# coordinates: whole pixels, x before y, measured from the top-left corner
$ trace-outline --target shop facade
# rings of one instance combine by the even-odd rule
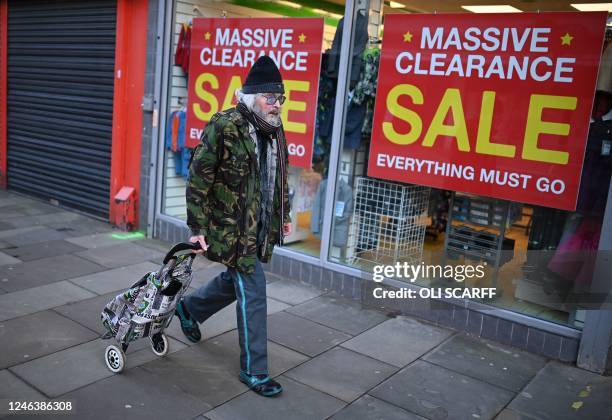
[[[455,191],[368,177],[372,135],[372,115],[374,110],[385,13],[396,12],[456,12],[457,6],[407,3],[397,10],[382,2],[321,3],[317,6],[288,2],[278,3],[178,1],[166,5],[160,100],[160,126],[157,136],[157,168],[155,217],[149,233],[165,240],[180,241],[188,235],[184,202],[185,160],[189,153],[188,140],[175,128],[185,126],[189,109],[189,87],[191,75],[184,55],[195,18],[226,18],[323,17],[324,23],[316,121],[311,167],[291,166],[289,180],[292,199],[293,232],[283,248],[277,248],[269,270],[393,312],[415,315],[438,324],[465,331],[565,361],[577,361],[583,368],[603,372],[610,344],[611,315],[600,298],[610,289],[601,273],[610,268],[606,252],[612,245],[611,206],[607,203],[610,173],[599,167],[600,156],[586,161],[586,170],[608,177],[590,188],[597,201],[586,214]],[[484,280],[465,284],[466,288],[496,287],[500,294],[494,299],[463,299],[452,296],[435,299],[376,299],[374,289],[382,287],[386,290],[419,290],[437,285],[436,279],[419,278],[412,282],[386,276],[382,283],[374,282],[375,266],[399,264],[488,264]],[[568,268],[567,238],[587,219],[596,221],[587,235],[594,243],[585,242],[576,267]],[[609,92],[603,82],[596,95],[597,121],[610,110]],[[583,294],[597,289],[595,303],[581,302]],[[561,5],[545,4],[539,10],[568,10]],[[590,278],[603,283],[594,286]]]
[[[105,220],[128,229],[137,227],[139,223],[137,211],[140,191],[141,155],[143,118],[141,113],[146,67],[148,1],[99,0],[94,2],[77,0],[53,1],[14,1],[2,0],[0,8],[0,186]]]
[[[450,2],[317,1],[291,2],[149,0],[141,2],[118,1],[114,6],[115,34],[113,56],[112,88],[99,82],[104,98],[90,94],[91,109],[79,110],[78,121],[100,127],[107,137],[87,162],[106,172],[93,183],[108,185],[108,190],[93,192],[99,197],[106,195],[106,208],[98,215],[125,227],[128,220],[151,236],[177,243],[188,237],[185,204],[185,179],[190,150],[185,129],[192,100],[189,93],[196,77],[190,70],[194,23],[197,18],[313,18],[322,26],[317,101],[303,104],[306,110],[316,106],[312,143],[290,151],[295,162],[306,154],[308,164],[294,164],[289,171],[293,231],[268,265],[267,270],[397,314],[405,314],[567,362],[601,374],[607,367],[612,339],[612,308],[609,300],[612,257],[612,205],[610,201],[610,81],[610,47],[603,50],[588,138],[584,140],[586,152],[576,210],[563,210],[545,203],[506,199],[454,188],[368,176],[381,124],[374,124],[376,107],[380,105],[381,53],[385,36],[394,33],[386,18],[393,13],[422,14],[469,12]],[[49,199],[49,191],[62,191],[62,187],[49,184],[42,193],[20,190],[18,169],[21,139],[30,132],[18,127],[23,106],[11,92],[27,74],[11,50],[10,0],[0,2],[0,51],[0,59],[0,152],[1,175],[10,188]],[[484,266],[484,278],[460,281],[438,275],[405,278],[379,271],[379,267],[399,264],[418,266]],[[417,299],[376,298],[384,291],[423,291],[450,284],[468,289],[496,288],[496,296],[436,296]],[[69,128],[62,147],[68,157],[58,162],[68,170],[82,156]],[[572,11],[569,4],[541,0],[523,12]],[[46,100],[42,102],[43,128],[52,126],[63,108]],[[500,104],[493,113],[493,120],[512,125],[512,104]],[[77,209],[89,182],[84,176],[79,187],[69,186],[68,196],[77,194]],[[222,85],[217,107],[232,103],[232,89]],[[70,77],[111,78],[101,74],[85,74],[86,68]],[[71,179],[92,171],[84,166],[68,174]],[[297,119],[299,105],[283,117]],[[54,85],[52,73],[44,84],[47,89]],[[41,146],[39,160],[49,159]],[[101,44],[92,38],[84,47]],[[113,120],[102,125],[100,115]],[[405,134],[407,125],[396,130]],[[36,59],[34,52],[24,59]]]

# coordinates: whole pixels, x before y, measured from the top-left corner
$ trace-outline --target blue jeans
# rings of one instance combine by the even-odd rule
[[[184,302],[192,317],[200,323],[236,300],[237,323],[241,350],[240,361],[241,369],[250,375],[268,374],[267,359],[267,328],[266,281],[265,274],[259,260],[257,258],[254,273],[249,275],[230,267],[212,280],[189,295],[184,297]]]

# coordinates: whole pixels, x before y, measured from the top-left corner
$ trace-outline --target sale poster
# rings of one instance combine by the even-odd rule
[[[323,33],[323,18],[194,18],[193,22],[190,55],[188,91],[188,108],[186,122],[186,147],[195,147],[199,142],[203,128],[215,113],[236,106],[235,91],[241,87],[251,66],[262,55],[269,55],[280,70],[284,83],[286,100],[282,107],[281,116],[287,140],[290,165],[308,168],[311,166]]]
[[[574,211],[576,205],[606,21],[606,13],[551,12],[547,13],[487,14],[386,14],[368,170],[369,176]]]

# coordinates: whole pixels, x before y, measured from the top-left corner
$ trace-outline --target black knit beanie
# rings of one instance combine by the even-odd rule
[[[265,93],[283,93],[285,92],[281,74],[278,68],[274,62],[269,56],[263,55],[255,62],[249,71],[245,82],[242,87],[242,92],[246,94]]]

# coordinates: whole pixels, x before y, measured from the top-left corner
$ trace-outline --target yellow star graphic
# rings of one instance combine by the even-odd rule
[[[571,45],[571,41],[572,41],[574,37],[573,37],[568,33],[567,32],[564,36],[560,37],[562,42],[561,45]]]
[[[210,40],[211,36],[210,32],[206,32],[204,35],[205,40]]]
[[[299,41],[300,43],[304,43],[306,39],[306,34],[305,36],[302,32],[299,36]]]
[[[403,38],[404,42],[411,42],[413,37],[413,34],[409,33],[411,32],[409,31],[404,34],[403,33]]]

